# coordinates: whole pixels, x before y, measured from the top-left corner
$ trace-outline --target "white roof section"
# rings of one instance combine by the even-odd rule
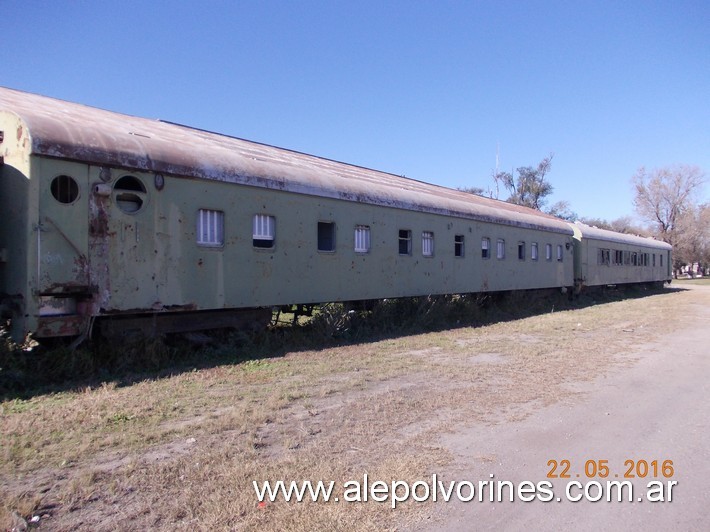
[[[672,246],[669,244],[650,237],[643,237],[635,235],[620,233],[587,225],[578,221],[571,225],[580,232],[582,238],[614,242],[624,244],[640,246],[668,250],[672,250]]]

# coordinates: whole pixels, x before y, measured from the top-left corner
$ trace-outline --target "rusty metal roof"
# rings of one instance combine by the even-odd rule
[[[130,116],[15,90],[0,87],[0,110],[17,114],[27,126],[32,142],[32,152],[37,155],[74,160],[94,164],[167,174],[191,178],[216,180],[336,199],[446,215],[568,234],[574,233],[564,221],[539,211],[391,174],[168,122]]]
[[[672,250],[672,246],[669,244],[650,237],[643,237],[635,235],[620,233],[587,225],[578,221],[573,224],[573,227],[578,229],[583,239],[595,239],[633,245],[647,247],[651,247],[659,249]]]

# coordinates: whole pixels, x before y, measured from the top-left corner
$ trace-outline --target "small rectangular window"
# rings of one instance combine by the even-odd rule
[[[197,244],[210,247],[220,247],[224,245],[224,212],[216,210],[206,209],[199,209],[197,216]]]
[[[610,256],[611,250],[607,249],[600,248],[599,250],[598,248],[598,264],[601,265],[605,265],[609,266],[610,264]]]
[[[558,244],[557,247],[557,261],[562,262],[563,260],[563,246]]]
[[[638,264],[637,252],[631,252],[631,265],[633,266],[637,266]]]
[[[411,243],[412,239],[411,230],[403,230],[399,229],[399,255],[411,255],[412,248],[411,247]]]
[[[261,214],[256,214],[253,218],[253,246],[259,248],[271,248],[274,246],[275,230],[275,219],[273,216]]]
[[[327,252],[335,252],[335,222],[318,222],[318,240],[317,247],[318,251]]]
[[[614,264],[617,265],[622,265],[623,263],[623,251],[619,250],[614,250]]]
[[[531,260],[536,261],[538,260],[538,244],[537,242],[533,242],[532,244],[531,242]]]
[[[518,242],[518,259],[521,260],[525,260],[526,257],[525,242]]]
[[[434,252],[434,236],[433,232],[428,231],[424,231],[422,234],[422,252],[423,256],[433,256]]]
[[[630,251],[623,251],[623,264],[626,265],[630,265],[631,263],[631,255]]]
[[[505,241],[502,239],[498,239],[497,242],[497,259],[505,259]]]
[[[547,261],[551,261],[552,259],[552,245],[548,243],[548,244],[545,245],[545,256]]]
[[[486,259],[490,258],[490,240],[491,239],[483,237],[481,243],[481,258]]]
[[[663,254],[661,254],[659,255],[660,263],[660,267],[663,267]]]
[[[354,244],[354,248],[355,252],[361,253],[365,253],[369,252],[371,244],[370,231],[370,227],[363,225],[359,225],[355,227]]]
[[[656,254],[654,254],[656,253],[652,254],[652,267],[655,267],[656,265]]]
[[[464,257],[464,235],[455,235],[454,248],[456,258],[457,257]]]

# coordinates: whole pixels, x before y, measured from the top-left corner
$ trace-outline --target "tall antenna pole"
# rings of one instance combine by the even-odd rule
[[[496,154],[496,176],[499,172],[499,158],[500,144],[498,141],[497,145]]]
[[[496,155],[496,165],[494,177],[495,185],[496,189],[495,194],[495,199],[499,199],[499,185],[498,181],[499,169],[499,158],[500,144],[501,143],[497,142]],[[492,191],[491,194],[492,196]]]

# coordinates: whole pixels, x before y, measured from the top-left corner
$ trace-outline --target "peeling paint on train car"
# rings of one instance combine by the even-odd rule
[[[151,315],[150,329],[261,322],[271,306],[457,293],[573,286],[574,276],[575,230],[560,219],[530,209],[373,170],[169,123],[127,116],[0,87],[0,130],[17,133],[3,136],[0,187],[0,208],[9,222],[0,228],[0,248],[8,259],[0,264],[0,294],[12,310],[15,339],[31,330],[37,337],[86,334],[96,317],[110,317],[139,328],[137,316]],[[256,221],[267,219],[272,231],[267,244],[257,242]],[[358,231],[367,230],[368,246],[358,249]],[[328,246],[321,246],[319,226],[327,227]],[[243,320],[229,314],[233,309],[243,310]],[[542,255],[547,248],[555,251],[555,257]]]

